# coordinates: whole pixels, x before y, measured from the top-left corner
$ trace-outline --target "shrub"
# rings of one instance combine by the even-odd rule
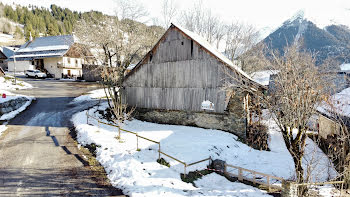
[[[268,132],[267,134],[268,129],[267,126],[260,123],[254,123],[250,125],[249,125],[247,129],[247,144],[253,148],[255,149],[262,150],[269,150],[268,147]]]

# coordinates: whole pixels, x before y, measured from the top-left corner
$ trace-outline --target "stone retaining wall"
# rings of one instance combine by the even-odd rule
[[[4,102],[5,103],[0,103],[0,116],[2,116],[2,115],[10,112],[16,110],[24,105],[29,99],[25,97],[20,97],[18,98]]]
[[[221,113],[199,112],[178,111],[168,110],[150,109],[146,109],[136,108],[134,118],[145,121],[163,124],[172,124],[179,125],[192,126],[210,129],[214,129],[223,130],[234,134],[244,140],[246,139],[246,119],[241,116],[231,113]]]

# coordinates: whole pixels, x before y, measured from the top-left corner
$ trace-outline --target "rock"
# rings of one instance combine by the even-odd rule
[[[225,168],[225,166],[226,162],[222,160],[217,159],[213,161],[212,164],[213,168],[218,171],[223,172],[224,172]]]

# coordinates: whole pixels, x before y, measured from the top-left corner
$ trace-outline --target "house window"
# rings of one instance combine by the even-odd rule
[[[67,63],[70,64],[70,58],[67,58]]]
[[[150,53],[150,63],[152,61],[153,55],[154,54]]]
[[[75,65],[78,66],[78,59],[75,60]]]

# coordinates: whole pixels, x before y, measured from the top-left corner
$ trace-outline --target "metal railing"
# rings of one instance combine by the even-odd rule
[[[187,163],[180,160],[161,151],[161,147],[160,142],[150,139],[140,135],[136,132],[129,131],[124,129],[120,128],[120,126],[113,124],[104,122],[97,118],[93,116],[89,115],[88,110],[86,111],[87,123],[88,125],[89,123],[89,118],[91,118],[97,121],[98,123],[98,128],[100,128],[100,124],[102,124],[118,128],[118,137],[120,140],[121,136],[121,131],[122,131],[133,134],[136,136],[136,148],[139,152],[139,138],[158,144],[158,159],[162,158],[161,157],[161,154],[166,156],[184,165],[184,177],[186,177],[186,171],[187,167],[203,162],[208,161],[208,160],[211,161],[211,157],[195,162],[188,164]]]

